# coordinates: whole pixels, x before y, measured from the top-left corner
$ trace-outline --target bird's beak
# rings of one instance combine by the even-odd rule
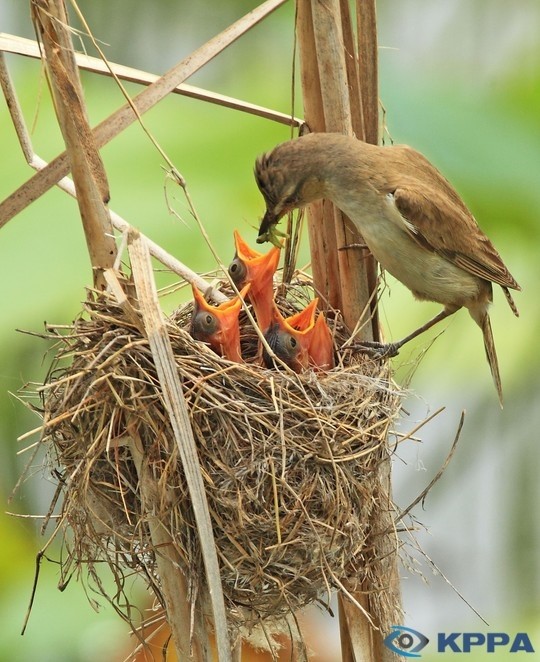
[[[272,226],[276,225],[279,219],[275,213],[271,210],[267,209],[259,227],[258,243],[262,243],[259,240],[263,237],[265,237]]]
[[[192,284],[192,290],[194,299],[194,303],[193,316],[205,311],[213,313],[218,309],[210,305],[204,298],[202,294],[194,284]]]
[[[278,230],[276,226],[279,220],[285,212],[277,213],[274,211],[267,210],[259,227],[259,234],[256,241],[259,243],[271,242],[275,246],[281,248],[282,246],[282,238],[286,238],[288,235]]]
[[[314,325],[316,309],[318,304],[318,298],[313,299],[305,309],[285,319],[282,318],[283,322],[298,333],[305,334],[312,331]]]
[[[248,296],[253,305],[259,326],[262,332],[266,331],[270,324],[272,319],[273,295],[273,277],[279,263],[280,253],[280,248],[274,247],[266,254],[259,253],[248,246],[235,229],[234,236],[236,251],[236,257],[242,262],[246,269],[246,275],[244,281],[252,285]]]
[[[198,334],[197,338],[206,342],[219,354],[232,361],[241,362],[240,335],[238,316],[242,307],[242,301],[250,289],[249,282],[240,292],[240,296],[236,296],[232,299],[217,306],[210,305],[196,288],[192,285],[195,302],[194,315],[193,319],[202,312],[215,317],[215,330],[206,334],[204,332]]]

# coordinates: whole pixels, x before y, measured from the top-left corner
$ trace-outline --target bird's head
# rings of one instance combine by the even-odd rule
[[[280,144],[273,150],[261,156],[256,160],[255,169],[255,177],[266,204],[266,211],[260,226],[257,242],[262,243],[268,240],[276,243],[276,231],[274,227],[285,214],[323,197],[324,190],[323,186],[324,182],[320,168],[318,164],[319,159],[313,159],[312,141],[306,140],[311,136],[306,136]]]
[[[274,354],[291,368],[295,372],[299,373],[303,370],[308,367],[309,357],[307,350],[302,344],[294,332],[289,330],[275,322],[270,326],[265,335],[267,341]],[[263,359],[266,366],[270,368],[275,366],[275,362],[264,347],[263,350]]]

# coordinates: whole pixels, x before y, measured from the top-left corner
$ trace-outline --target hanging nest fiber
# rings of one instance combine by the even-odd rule
[[[241,337],[244,355],[254,357],[241,365],[221,358],[205,345],[192,339],[187,330],[193,304],[187,303],[168,320],[167,325],[190,414],[217,545],[223,587],[231,628],[245,632],[258,624],[271,623],[312,602],[327,603],[332,589],[355,577],[360,585],[369,574],[371,585],[385,589],[386,577],[374,577],[369,561],[377,535],[384,535],[372,516],[388,496],[381,488],[378,467],[388,454],[387,436],[400,407],[400,398],[389,376],[388,366],[348,350],[336,350],[337,366],[329,372],[307,371],[300,375],[261,367],[255,360],[258,339],[247,317],[241,317]],[[45,445],[63,493],[62,517],[68,554],[63,557],[63,572],[66,577],[76,568],[84,571],[118,608],[126,611],[123,589],[127,574],[140,573],[161,599],[156,559],[131,450],[134,439],[142,448],[159,493],[160,512],[156,513],[178,550],[193,600],[204,592],[204,572],[193,513],[178,451],[175,445],[148,341],[110,295],[92,293],[80,318],[68,327],[48,327],[49,335],[57,339],[56,358],[42,391]],[[303,306],[314,294],[305,282],[296,282],[275,299],[285,316]],[[95,569],[105,561],[110,566],[119,589],[109,596]],[[330,313],[329,322],[338,349],[348,337],[338,314]]]

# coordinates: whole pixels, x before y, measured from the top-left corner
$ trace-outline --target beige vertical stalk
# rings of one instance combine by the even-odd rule
[[[376,144],[378,140],[377,46],[375,0],[358,0],[356,4],[358,41],[356,47],[349,3],[345,0],[297,0],[297,31],[300,50],[305,119],[311,131],[340,132]],[[346,324],[352,330],[360,319],[362,324],[360,339],[371,340],[380,338],[376,310],[376,262],[362,246],[362,239],[340,211],[326,202],[309,206],[308,223],[315,286],[333,305],[342,310]],[[359,591],[352,577],[350,588],[356,600],[373,619],[373,626],[356,606],[343,595],[338,596],[343,661],[348,662],[378,662],[391,658],[393,654],[383,646],[375,594],[378,588],[364,584]],[[381,463],[380,473],[382,501],[377,507],[372,523],[373,555],[372,563],[382,565],[379,569],[390,580],[384,602],[390,602],[396,615],[400,614],[401,606],[397,565],[397,541],[392,525],[390,462],[389,457]]]
[[[336,0],[321,2],[317,0],[298,0],[298,37],[301,61],[305,119],[311,131],[337,132],[362,137],[361,100],[358,93],[359,83],[350,15],[347,3]],[[343,214],[328,202],[311,205],[308,211],[308,222],[315,286],[331,305],[341,309],[347,326],[352,329],[361,317],[374,284],[371,275],[373,267],[367,268],[371,260],[358,245],[362,243],[361,238]],[[368,304],[363,320],[364,324],[359,337],[366,340],[374,339],[373,327],[369,322],[370,308]]]
[[[33,21],[44,51],[47,71],[60,128],[64,139],[72,173],[92,267],[94,284],[99,289],[105,288],[103,270],[113,266],[116,258],[116,245],[107,205],[109,198],[108,182],[102,161],[93,138],[86,111],[82,89],[75,60],[72,41],[63,0],[32,0]]]

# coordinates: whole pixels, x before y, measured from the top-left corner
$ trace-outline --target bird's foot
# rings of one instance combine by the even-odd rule
[[[401,346],[397,343],[383,343],[372,341],[363,341],[347,345],[350,349],[368,354],[371,357],[375,359],[388,359],[397,356]]]

